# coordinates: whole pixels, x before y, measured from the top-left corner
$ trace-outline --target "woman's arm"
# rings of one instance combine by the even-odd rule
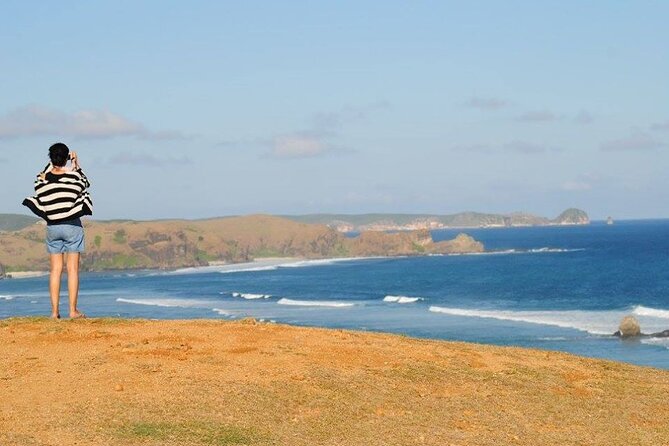
[[[81,177],[83,184],[85,188],[89,188],[91,184],[90,183],[90,182],[84,173],[79,163],[79,159],[77,153],[73,151],[73,152],[70,153],[70,158],[72,162],[74,171],[76,171]]]
[[[35,189],[47,183],[46,178],[46,174],[51,171],[53,167],[52,163],[48,163],[46,167],[38,174],[36,179],[35,182]]]

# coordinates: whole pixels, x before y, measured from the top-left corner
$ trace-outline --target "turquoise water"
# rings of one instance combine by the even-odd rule
[[[481,229],[463,231],[484,242],[491,254],[473,255],[355,259],[331,261],[292,262],[250,269],[246,266],[160,272],[87,273],[82,276],[81,309],[91,316],[109,316],[163,318],[237,318],[249,316],[276,322],[401,333],[415,336],[557,350],[669,369],[669,341],[662,339],[623,341],[611,336],[623,315],[632,314],[639,319],[643,331],[649,333],[669,329],[669,220],[619,222],[611,226],[595,223],[589,226]],[[0,281],[0,317],[49,314],[47,278]],[[435,241],[453,237],[459,230],[434,231]]]

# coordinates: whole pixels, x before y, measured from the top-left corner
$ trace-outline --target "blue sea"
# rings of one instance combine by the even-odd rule
[[[169,271],[149,271],[86,273],[81,278],[80,308],[90,316],[163,319],[204,318],[236,319],[250,317],[280,323],[399,333],[419,337],[555,350],[669,369],[669,339],[649,338],[624,341],[613,336],[623,315],[634,314],[646,334],[669,329],[669,220],[620,221],[612,226],[597,222],[587,226],[503,228],[433,231],[433,238],[439,242],[464,231],[485,243],[487,254],[390,258],[343,259],[310,261],[286,260]],[[50,309],[46,277],[0,280],[0,317],[48,315]],[[66,315],[67,299],[64,282],[60,310]]]

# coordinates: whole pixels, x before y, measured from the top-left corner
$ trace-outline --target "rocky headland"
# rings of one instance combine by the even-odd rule
[[[451,241],[434,242],[428,229],[391,233],[368,231],[351,238],[326,225],[297,222],[268,214],[203,220],[127,221],[85,221],[86,253],[82,258],[82,267],[86,270],[157,268],[163,269],[210,265],[217,262],[238,263],[266,257],[299,257],[309,259],[372,256],[401,256],[477,252],[483,252],[484,246],[468,235],[461,234]],[[8,272],[49,270],[48,259],[44,247],[45,226],[38,221],[19,230],[0,232],[0,263],[4,264]]]

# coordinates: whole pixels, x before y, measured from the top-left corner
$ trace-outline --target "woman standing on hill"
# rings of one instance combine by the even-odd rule
[[[66,264],[68,278],[69,312],[70,318],[80,318],[86,316],[77,309],[79,282],[79,271],[80,253],[85,252],[84,233],[80,217],[92,214],[92,203],[88,190],[90,183],[80,167],[78,156],[62,143],[56,143],[49,148],[50,163],[39,173],[35,182],[35,196],[27,198],[22,202],[34,213],[45,220],[47,224],[46,244],[51,266],[49,286],[52,307],[51,318],[60,318],[59,307],[60,288],[63,265]],[[72,161],[71,166],[67,166],[68,160]]]

